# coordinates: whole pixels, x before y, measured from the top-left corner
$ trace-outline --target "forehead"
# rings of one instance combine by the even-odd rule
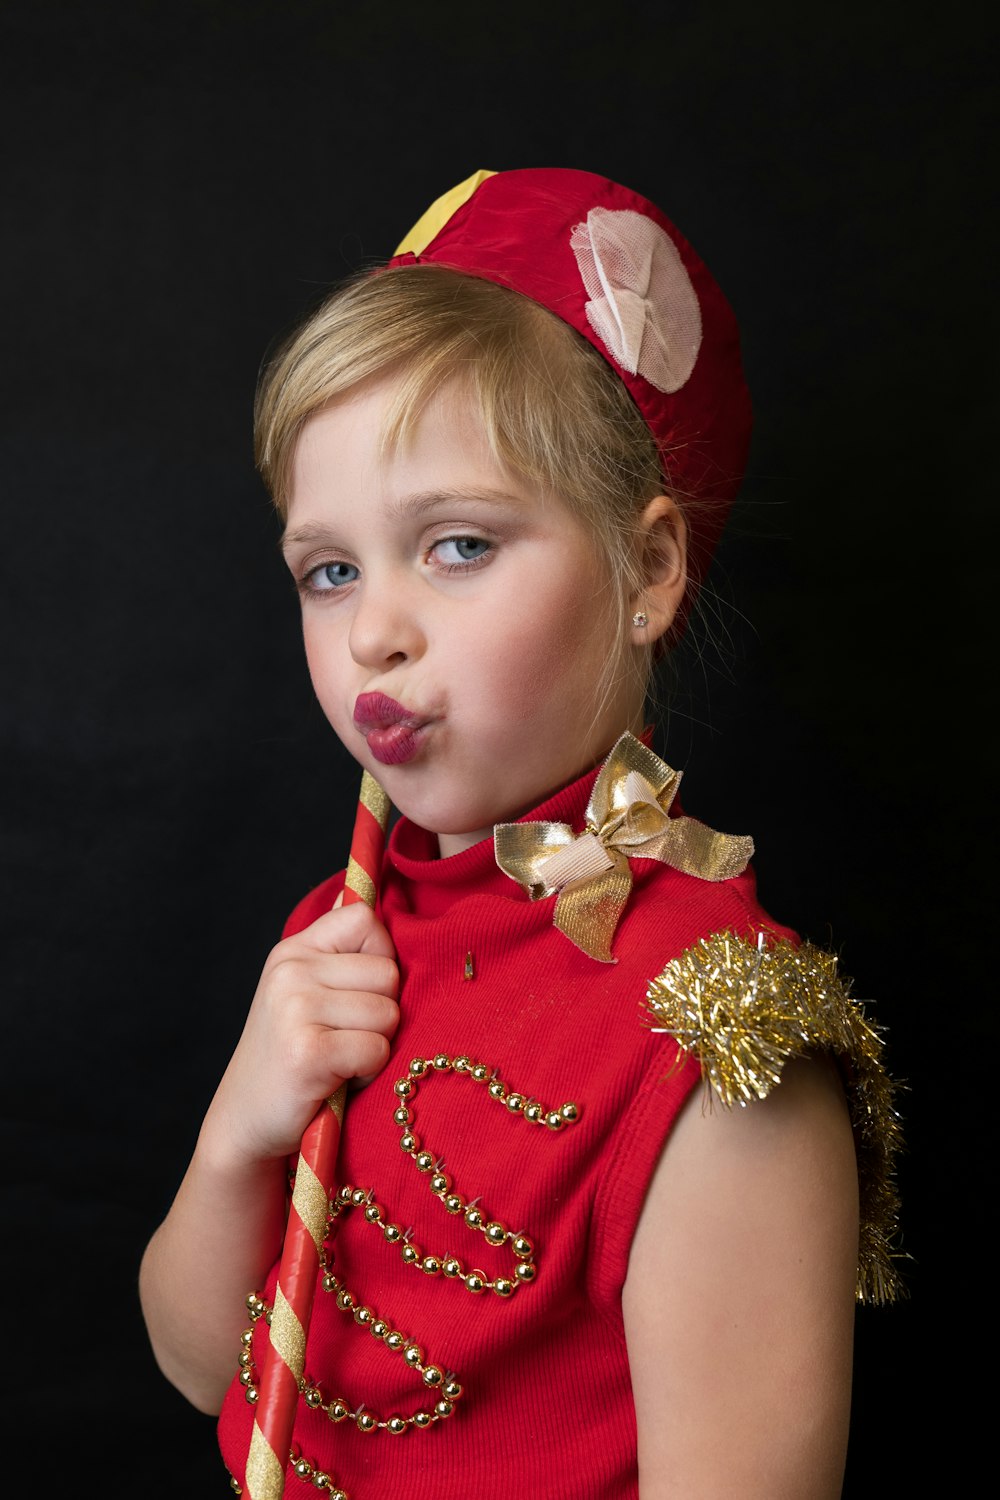
[[[416,411],[409,402],[404,375],[371,381],[328,403],[305,422],[296,443],[291,464],[287,514],[289,527],[316,506],[340,502],[361,506],[376,499],[388,509],[433,495],[502,496],[524,505],[564,508],[541,486],[512,471],[494,451],[474,397],[460,381],[450,380],[429,396]]]

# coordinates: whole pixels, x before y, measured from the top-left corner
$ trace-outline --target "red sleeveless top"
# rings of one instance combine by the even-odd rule
[[[624,1500],[637,1495],[636,1430],[621,1306],[630,1245],[649,1181],[673,1122],[700,1074],[669,1037],[651,1031],[644,1005],[648,983],[692,943],[719,930],[793,938],[757,906],[753,873],[713,884],[644,858],[632,860],[633,889],[614,939],[614,965],[590,959],[552,925],[554,897],[535,902],[497,867],[491,840],[445,860],[436,857],[436,839],[403,819],[388,841],[379,906],[401,965],[401,1019],[387,1067],[371,1085],[347,1099],[337,1185],[356,1191],[332,1227],[329,1289],[316,1293],[295,1442],[311,1473],[287,1476],[287,1500],[317,1493],[312,1472],[330,1476],[320,1492],[346,1491],[351,1500],[467,1500],[468,1495],[545,1495],[548,1500]],[[219,1419],[219,1442],[228,1471],[242,1484],[254,1413],[237,1378]],[[589,773],[528,817],[569,822],[579,832],[596,773]],[[329,909],[343,881],[340,875],[322,884],[295,909],[285,933],[299,931]],[[252,1336],[256,1370],[262,1369],[268,1331],[261,1317]],[[277,1267],[262,1292],[273,1299]]]

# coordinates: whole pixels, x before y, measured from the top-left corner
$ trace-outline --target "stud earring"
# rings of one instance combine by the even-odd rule
[[[634,628],[640,629],[645,628],[648,624],[648,616],[641,610],[634,613],[632,619],[632,624]]]

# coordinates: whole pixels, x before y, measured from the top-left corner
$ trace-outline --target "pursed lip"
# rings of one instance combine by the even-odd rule
[[[355,726],[366,740],[369,751],[375,760],[384,765],[398,765],[412,760],[420,748],[424,730],[430,721],[413,713],[388,695],[380,692],[362,693],[356,701],[353,716]]]
[[[416,728],[426,721],[383,692],[360,693],[356,701],[353,713],[354,724],[365,735],[374,730],[384,729],[400,723],[412,728]]]

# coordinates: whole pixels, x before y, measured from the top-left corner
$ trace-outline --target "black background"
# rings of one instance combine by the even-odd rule
[[[70,1494],[85,1477],[103,1496],[228,1494],[212,1428],[159,1377],[145,1343],[134,1286],[141,1249],[170,1202],[267,954],[292,903],[345,858],[358,777],[310,698],[292,592],[276,553],[277,528],[253,468],[249,421],[262,353],[341,274],[388,254],[433,197],[477,168],[568,164],[606,173],[654,198],[701,251],[738,311],[757,420],[750,475],[718,564],[714,618],[690,637],[661,750],[686,772],[685,805],[718,827],[755,834],[761,895],[777,917],[838,952],[890,1037],[909,1145],[901,1167],[910,1301],[859,1314],[854,1425],[845,1496],[890,1495],[971,1473],[984,1419],[966,1340],[982,1336],[993,1260],[984,1205],[997,1042],[988,954],[995,841],[988,796],[995,562],[993,417],[997,352],[991,34],[967,6],[799,7],[776,2],[468,6],[338,3],[39,3],[0,6],[3,157],[3,610],[4,1076],[7,1436],[40,1492]]]

